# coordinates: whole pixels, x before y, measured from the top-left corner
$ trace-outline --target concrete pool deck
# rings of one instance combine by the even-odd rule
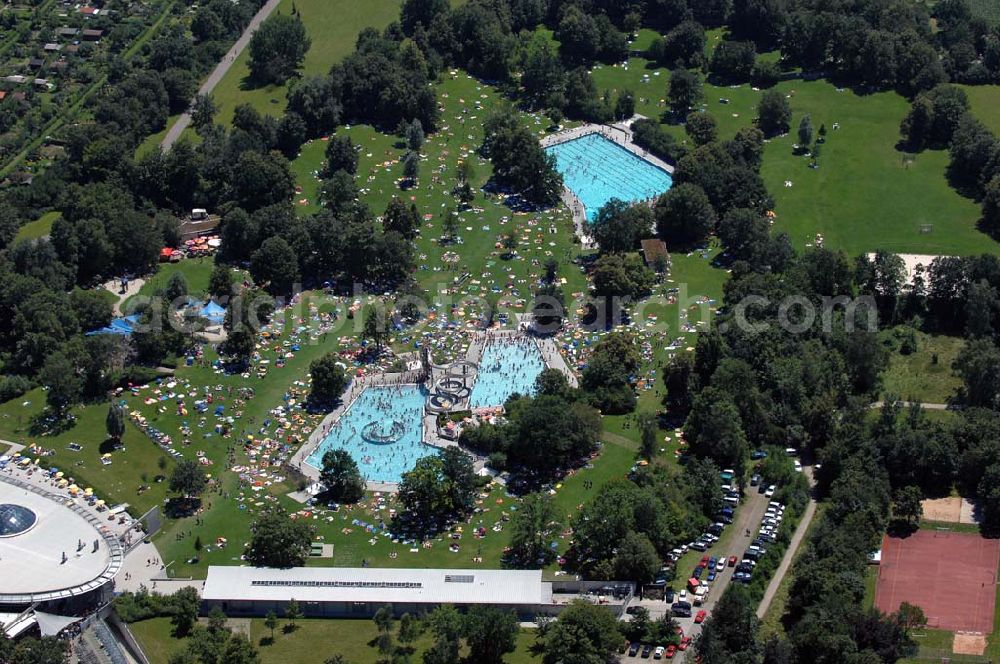
[[[634,143],[631,123],[647,117],[637,114],[628,120],[608,125],[588,123],[543,137],[540,142],[542,147],[546,148],[594,134],[599,134],[630,152],[641,159],[665,171],[673,177],[674,167]],[[576,235],[584,248],[594,248],[593,238],[587,233],[588,223],[585,207],[577,195],[568,186],[564,186],[561,197],[563,202],[572,213]]]
[[[365,375],[352,380],[336,408],[326,415],[291,459],[288,464],[314,482],[320,482],[320,470],[307,461],[316,450],[361,393],[369,387],[378,387],[412,385],[425,387],[435,385],[438,380],[446,376],[449,365],[430,364],[429,376],[422,371]],[[578,379],[566,363],[553,339],[536,337],[517,330],[498,330],[478,331],[465,352],[465,361],[478,365],[486,344],[493,340],[522,337],[535,341],[546,368],[555,368],[563,373],[571,386],[578,387]],[[437,415],[426,410],[422,418],[423,433],[422,442],[431,447],[442,448],[457,446],[457,442],[440,436],[437,431]],[[368,491],[394,492],[398,490],[398,483],[369,481],[366,483]],[[451,410],[463,410],[468,408],[468,397],[453,406]],[[477,459],[476,466],[477,471],[483,467],[485,459]]]

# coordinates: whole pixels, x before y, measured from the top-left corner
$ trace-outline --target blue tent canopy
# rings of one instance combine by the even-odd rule
[[[212,323],[219,324],[223,323],[225,317],[226,309],[213,300],[211,300],[198,311],[198,316],[206,319]]]
[[[115,334],[123,336],[130,336],[134,331],[134,326],[139,322],[139,315],[131,315],[126,317],[114,318],[108,326],[87,332],[86,335],[91,336],[102,334]]]

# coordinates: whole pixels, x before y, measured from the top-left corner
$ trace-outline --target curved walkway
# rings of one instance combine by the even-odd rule
[[[198,95],[208,95],[225,76],[248,44],[253,34],[263,21],[277,8],[282,0],[268,0],[254,16],[242,34],[199,88]],[[186,110],[169,129],[161,142],[160,147],[165,151],[169,151],[172,146],[180,137],[191,121],[191,114]]]

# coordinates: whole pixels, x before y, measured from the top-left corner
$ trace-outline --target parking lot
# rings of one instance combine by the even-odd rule
[[[756,487],[749,487],[737,509],[733,523],[726,527],[726,533],[719,542],[703,553],[699,551],[694,564],[704,555],[728,560],[731,555],[741,560],[755,538],[771,498],[759,493]],[[736,568],[727,564],[717,574],[707,597],[701,606],[692,606],[692,617],[674,617],[685,635],[694,641],[701,632],[701,624],[694,622],[700,610],[706,611],[706,617],[710,616],[716,603],[732,580]],[[670,604],[662,600],[646,600],[633,600],[630,606],[642,606],[648,609],[653,620],[670,611]],[[686,562],[691,557],[686,554],[679,564],[672,587],[676,589],[686,584],[691,572],[690,565]],[[693,648],[682,651],[678,650],[670,661],[682,663]],[[632,657],[627,652],[620,657],[623,662],[633,662],[642,660],[641,650]],[[648,657],[652,660],[652,652]],[[693,655],[689,661],[694,661]]]

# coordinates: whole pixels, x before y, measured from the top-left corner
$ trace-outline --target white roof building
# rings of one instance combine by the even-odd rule
[[[293,597],[307,615],[370,615],[386,604],[391,604],[396,612],[431,609],[444,603],[458,606],[487,605],[506,607],[527,615],[552,604],[552,583],[542,582],[542,570],[379,569],[373,568],[336,568],[306,567],[283,569],[219,566],[210,566],[201,599],[207,607],[219,606],[229,614],[261,614],[271,610],[280,611]]]

